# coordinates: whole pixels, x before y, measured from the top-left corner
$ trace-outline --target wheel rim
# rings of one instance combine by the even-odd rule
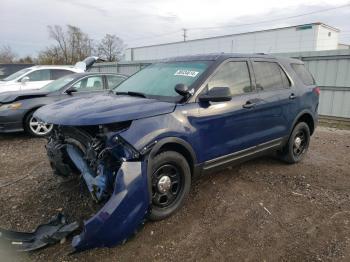
[[[295,157],[299,157],[303,155],[305,152],[307,148],[308,141],[306,133],[304,130],[299,130],[295,136],[294,138],[293,147],[293,153]]]
[[[32,132],[36,135],[40,135],[40,136],[48,134],[51,130],[52,130],[53,126],[52,124],[48,124],[44,122],[40,121],[33,116],[32,116],[29,121],[29,127]]]
[[[167,164],[162,166],[155,171],[152,176],[152,203],[156,206],[162,208],[166,208],[172,205],[178,198],[182,190],[183,186],[183,179],[181,174],[179,170],[175,165]]]

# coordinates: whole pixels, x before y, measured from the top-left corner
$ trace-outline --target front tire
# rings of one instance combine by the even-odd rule
[[[32,136],[39,137],[41,137],[48,136],[51,132],[53,128],[53,126],[52,124],[48,124],[38,120],[38,119],[33,116],[33,115],[35,111],[33,109],[33,111],[29,113],[26,117],[24,121],[24,128],[26,132]]]
[[[291,134],[287,144],[283,150],[281,154],[281,158],[286,162],[292,164],[299,162],[303,159],[309,147],[310,139],[310,130],[308,125],[304,122],[299,122],[294,128]]]
[[[189,165],[185,158],[179,153],[172,151],[165,151],[155,156],[151,163],[151,168],[152,200],[150,217],[149,218],[154,221],[161,220],[175,213],[183,204],[190,190],[191,184],[191,173]]]

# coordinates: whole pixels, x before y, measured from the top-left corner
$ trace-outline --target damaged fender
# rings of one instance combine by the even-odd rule
[[[134,235],[144,222],[149,209],[149,198],[147,172],[147,166],[146,161],[139,161],[137,162],[123,162],[116,175],[114,191],[110,198],[100,211],[84,223],[84,228],[81,234],[73,238],[72,245],[75,251],[81,251],[92,248],[99,247],[109,247],[123,243],[129,238]]]

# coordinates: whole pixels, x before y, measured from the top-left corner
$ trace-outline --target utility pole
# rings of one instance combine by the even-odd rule
[[[185,43],[187,36],[187,29],[183,28],[182,31],[183,29],[183,40]]]

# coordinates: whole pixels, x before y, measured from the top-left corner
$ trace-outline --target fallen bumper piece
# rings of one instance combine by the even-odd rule
[[[149,197],[146,164],[145,162],[123,162],[120,168],[116,174],[115,181],[114,191],[109,199],[103,207],[94,216],[84,223],[84,227],[83,231],[80,235],[73,238],[72,244],[75,251],[81,251],[92,248],[99,247],[111,247],[123,243],[129,238],[134,235],[144,222],[149,209]]]
[[[62,214],[58,214],[58,215],[51,219],[50,223],[39,225],[35,231],[31,233],[23,232],[19,232],[2,229],[0,229],[0,243],[7,248],[11,248],[17,251],[31,251],[39,249],[48,245],[54,244],[60,241],[65,238],[73,232],[79,228],[79,224],[75,222],[68,224],[65,218]]]

